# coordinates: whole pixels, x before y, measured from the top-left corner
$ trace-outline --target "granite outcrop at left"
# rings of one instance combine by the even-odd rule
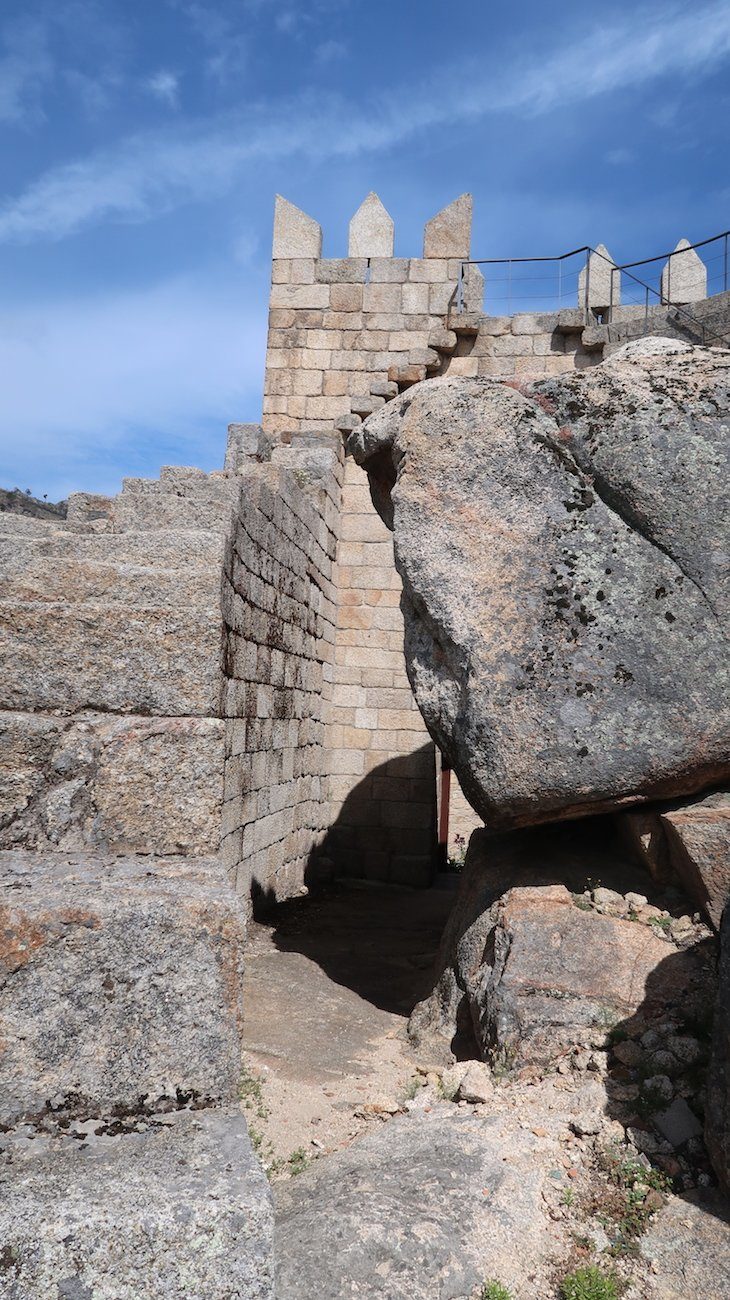
[[[241,1062],[242,990],[245,908],[228,883],[222,865],[213,859],[96,856],[92,854],[47,854],[7,851],[0,854],[0,1122],[6,1125],[63,1116],[81,1118],[107,1113],[136,1114],[190,1100],[202,1104],[234,1101],[238,1096]]]
[[[209,1300],[270,1300],[273,1295],[273,1210],[268,1182],[251,1148],[244,1119],[237,1107],[156,1114],[139,1121],[98,1120],[45,1134],[26,1126],[0,1136],[0,1293],[9,1300],[177,1300],[204,1296]]]

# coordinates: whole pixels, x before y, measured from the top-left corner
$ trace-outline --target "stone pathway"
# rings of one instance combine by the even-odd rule
[[[448,876],[439,887],[427,891],[345,882],[324,898],[303,900],[280,907],[268,923],[254,922],[250,928],[244,993],[246,1012],[244,1037],[248,1118],[265,1165],[273,1165],[273,1177],[289,1173],[289,1158],[295,1152],[294,1169],[316,1156],[348,1145],[374,1118],[398,1107],[427,1063],[416,1056],[405,1035],[408,1014],[428,989],[433,959],[453,897]]]

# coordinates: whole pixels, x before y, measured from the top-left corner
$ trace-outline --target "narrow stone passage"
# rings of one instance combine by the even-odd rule
[[[287,903],[250,928],[245,981],[244,1100],[261,1157],[273,1177],[287,1176],[291,1154],[297,1152],[293,1167],[346,1145],[380,1114],[396,1111],[413,1084],[413,1077],[428,1064],[417,1057],[406,1036],[406,1021],[416,1002],[428,991],[434,956],[454,895],[448,884],[458,878],[441,877],[443,887],[422,890],[343,882],[328,896]]]

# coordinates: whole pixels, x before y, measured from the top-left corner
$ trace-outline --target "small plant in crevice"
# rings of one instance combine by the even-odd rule
[[[624,1288],[616,1274],[606,1272],[593,1264],[578,1268],[562,1279],[559,1292],[560,1300],[617,1300]]]
[[[414,1100],[421,1090],[423,1083],[422,1077],[414,1075],[408,1082],[403,1089],[400,1097],[401,1103]]]
[[[244,1066],[242,1070],[239,1085],[239,1096],[244,1108],[255,1113],[258,1119],[266,1119],[270,1113],[264,1099],[262,1081]]]
[[[587,1212],[598,1218],[611,1240],[609,1253],[614,1257],[637,1255],[639,1238],[645,1233],[652,1215],[661,1209],[672,1186],[671,1179],[661,1171],[644,1164],[639,1158],[628,1156],[618,1148],[604,1148],[597,1153],[596,1166],[606,1180],[599,1188],[595,1188],[591,1199],[586,1205]]]
[[[494,1280],[487,1280],[483,1285],[479,1300],[512,1300],[512,1294],[505,1286],[498,1281]]]
[[[463,869],[466,856],[467,845],[465,837],[457,833],[454,838],[454,850],[447,858],[447,863],[446,868],[449,873],[460,873]]]
[[[312,1158],[303,1147],[299,1147],[290,1153],[287,1163],[291,1175],[295,1176],[301,1173],[308,1167],[311,1162]]]

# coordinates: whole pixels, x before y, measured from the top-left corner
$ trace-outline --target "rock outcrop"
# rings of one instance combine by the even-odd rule
[[[473,1033],[479,1054],[494,1065],[538,1074],[557,1065],[578,1050],[605,1049],[607,1032],[620,1026],[623,1035],[640,1035],[665,1019],[667,1008],[679,1008],[689,1020],[702,1021],[711,1007],[714,970],[714,945],[708,930],[685,913],[680,895],[673,894],[674,915],[661,905],[669,901],[618,852],[604,823],[598,831],[588,821],[566,826],[526,830],[491,837],[483,830],[472,835],[455,905],[444,933],[434,991],[413,1013],[409,1027],[412,1039],[436,1049],[465,1042]]]
[[[694,900],[715,930],[719,931],[723,912],[730,896],[730,795],[725,791],[715,791],[703,797],[619,814],[618,819],[619,828],[638,859],[655,879],[666,881],[674,877]]]
[[[727,654],[723,617],[728,605],[722,570],[727,560],[727,469],[723,470],[730,410],[730,353],[650,339],[629,345],[595,369],[538,382],[523,391],[501,382],[457,378],[427,381],[375,413],[349,439],[350,450],[369,473],[374,500],[394,532],[397,565],[403,579],[408,671],[423,718],[476,810],[491,827],[507,827],[690,793],[718,784],[728,769]]]
[[[147,857],[107,859],[88,854],[67,855],[3,852],[0,858],[0,1118],[4,1123],[148,1111],[186,1099],[205,1104],[236,1101],[240,1081],[244,933],[244,911],[216,860]]]
[[[535,1159],[541,1142],[513,1119],[436,1112],[395,1118],[350,1148],[323,1161],[292,1181],[282,1184],[276,1195],[277,1249],[277,1295],[280,1300],[342,1300],[350,1296],[376,1296],[396,1300],[430,1300],[436,1296],[455,1299],[473,1295],[486,1277],[500,1277],[518,1295],[534,1294],[532,1282],[544,1253],[547,1217],[543,1197],[547,1162]],[[551,1143],[553,1160],[558,1158],[557,1143]]]

